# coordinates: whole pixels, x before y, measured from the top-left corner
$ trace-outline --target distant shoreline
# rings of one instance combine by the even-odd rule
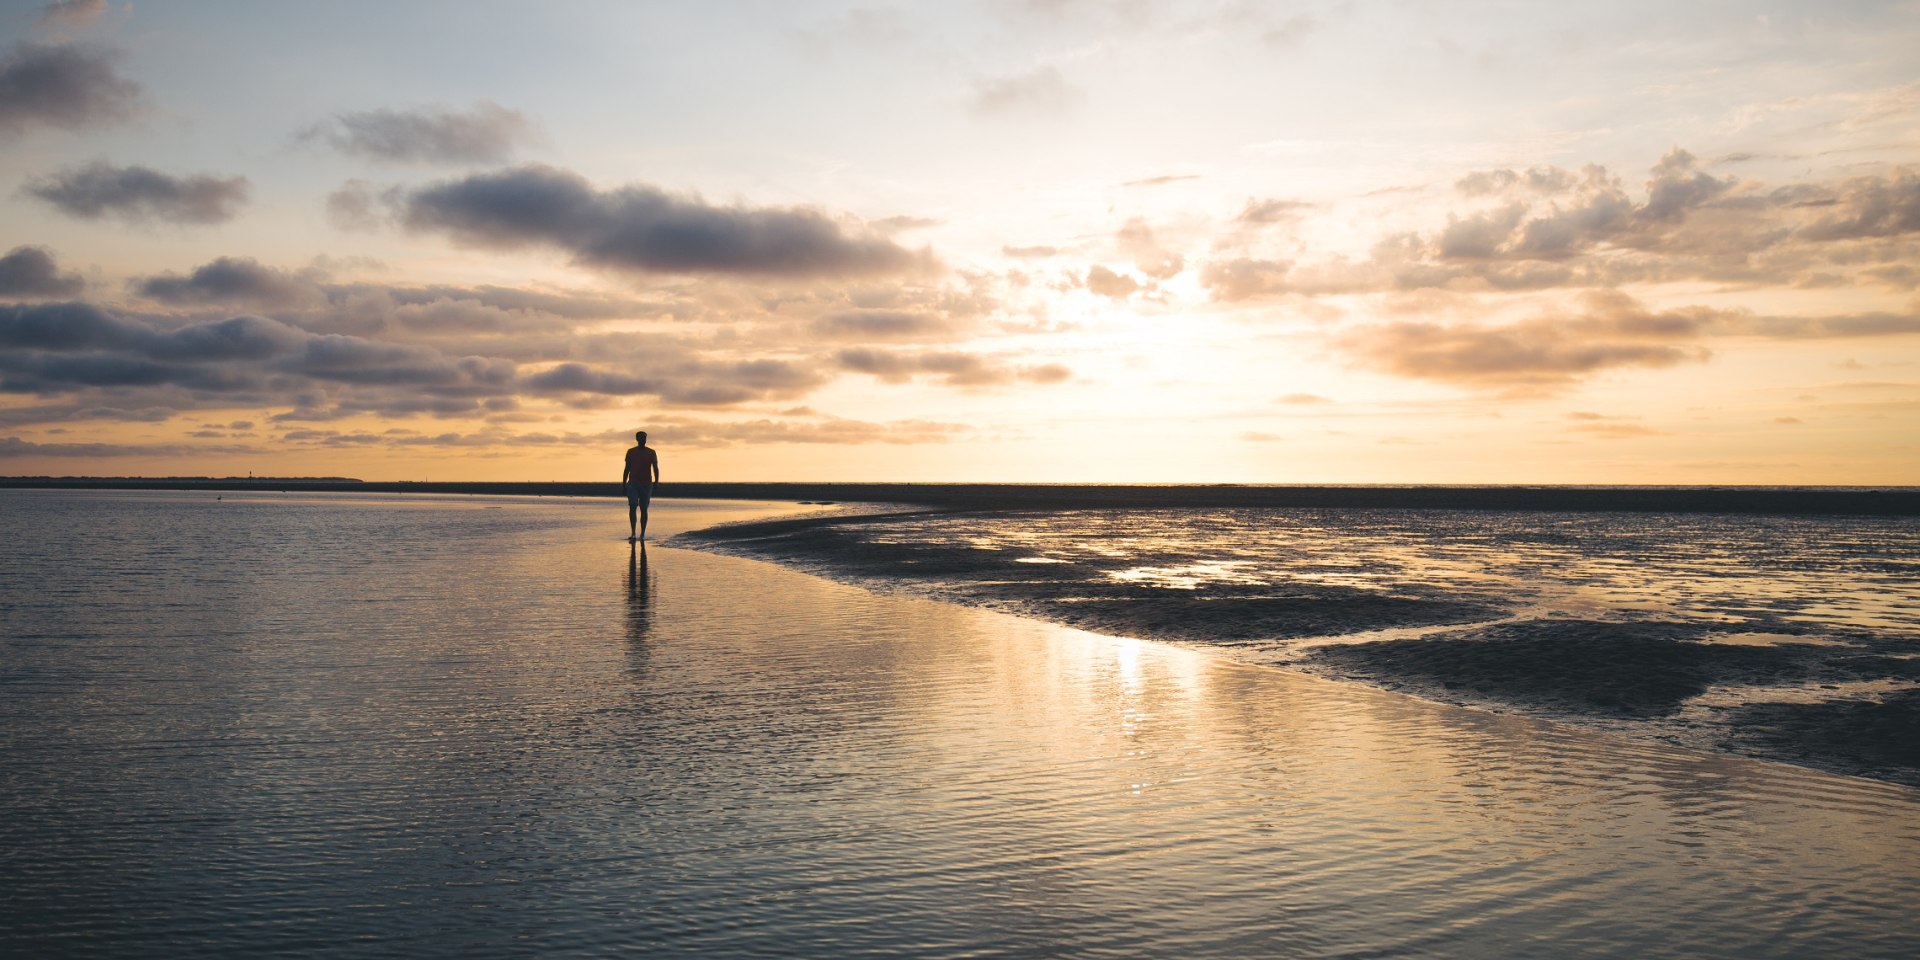
[[[668,482],[656,491],[662,498],[900,503],[955,510],[1216,508],[1274,508],[1396,509],[1920,516],[1920,487],[1610,486],[1503,485],[1459,486],[1169,484],[1165,485],[1089,484]],[[0,489],[181,490],[454,494],[501,496],[621,498],[620,485],[609,482],[446,482],[362,481],[334,478],[154,478],[0,477]]]

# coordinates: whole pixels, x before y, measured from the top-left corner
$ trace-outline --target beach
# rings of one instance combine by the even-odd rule
[[[1197,506],[1144,509],[957,510],[846,509],[839,517],[775,520],[696,531],[686,542],[734,554],[773,559],[869,588],[1003,610],[1111,634],[1189,644],[1249,662],[1364,683],[1442,702],[1573,723],[1601,732],[1808,765],[1848,774],[1920,786],[1920,553],[1920,525],[1908,517],[1595,511],[1240,508]]]
[[[0,944],[15,954],[598,956],[648,951],[697,956],[1506,956],[1910,956],[1920,943],[1909,909],[1920,888],[1920,796],[1908,787],[1594,733],[1579,726],[1478,711],[1254,664],[1205,649],[1088,631],[964,605],[887,595],[746,559],[624,541],[624,513],[604,501],[7,491],[5,696],[0,705],[0,849],[8,850]],[[752,516],[793,516],[818,506],[659,503],[654,518],[661,536]]]

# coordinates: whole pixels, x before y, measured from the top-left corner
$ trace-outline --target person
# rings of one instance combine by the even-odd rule
[[[629,505],[630,542],[641,540],[645,534],[652,489],[659,479],[659,461],[656,451],[646,446],[647,432],[640,431],[635,434],[637,445],[626,452],[622,478],[622,485]]]

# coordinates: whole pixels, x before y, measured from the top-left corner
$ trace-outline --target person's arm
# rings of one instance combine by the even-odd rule
[[[660,477],[659,460],[657,452],[652,459],[651,467],[653,476],[653,483],[658,484]]]
[[[631,475],[632,463],[630,458],[625,458],[623,462],[623,469],[620,483],[624,487],[628,482]]]

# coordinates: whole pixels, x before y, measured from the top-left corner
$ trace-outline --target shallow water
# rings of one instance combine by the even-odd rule
[[[617,504],[570,502],[5,492],[0,508],[0,952],[16,955],[628,955],[643,949],[707,956],[1910,956],[1920,949],[1920,792],[1865,781],[1590,736],[1566,727],[1463,710],[1242,664],[1192,649],[1097,635],[974,609],[880,596],[747,560],[662,548],[630,552]],[[710,522],[730,509],[661,504],[659,532]]]

